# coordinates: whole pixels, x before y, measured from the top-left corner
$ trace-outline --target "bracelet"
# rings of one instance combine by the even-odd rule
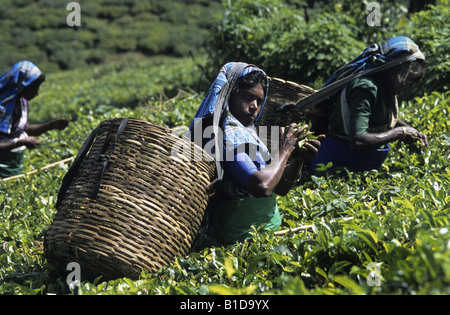
[[[405,127],[401,127],[403,132],[403,136],[402,140],[404,140],[407,134],[406,129]]]
[[[290,184],[294,184],[300,181],[300,180],[302,176],[302,172],[300,171],[299,177],[295,180],[291,180],[287,179],[285,175],[283,173],[283,177],[284,181],[285,181]],[[303,163],[302,161],[300,169],[301,168],[303,168]]]
[[[298,182],[299,180],[300,182],[301,177],[301,173],[299,177],[299,178],[295,180],[291,180],[287,179],[284,175],[283,177],[284,181],[285,181],[290,184],[294,184]]]

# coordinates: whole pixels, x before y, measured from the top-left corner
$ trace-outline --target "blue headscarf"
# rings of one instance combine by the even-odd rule
[[[17,97],[20,95],[24,88],[33,83],[42,73],[31,61],[21,61],[13,66],[12,68],[4,73],[0,77],[0,132],[5,133],[11,133],[12,118]]]
[[[203,118],[214,113],[215,107],[219,97],[219,94],[224,87],[229,81],[229,73],[232,67],[238,63],[235,62],[231,62],[224,65],[221,69],[215,80],[210,87],[201,104],[194,118]],[[252,72],[257,71],[262,72],[267,79],[267,76],[264,71],[252,65],[247,65],[244,69],[240,74],[238,80],[243,77]],[[255,121],[257,121],[267,100],[268,88],[268,80],[267,82],[267,89],[265,93],[266,98],[265,98],[260,112],[258,116]],[[224,109],[228,110],[228,104],[225,104],[226,108]],[[228,103],[228,99],[224,101]]]
[[[391,39],[383,44],[372,44],[365,49],[363,53],[344,66],[337,70],[329,79],[325,84],[324,87],[340,79],[359,72],[385,64],[405,56],[410,55],[410,60],[425,60],[425,57],[422,53],[419,48],[409,37],[399,36]]]
[[[240,66],[241,71],[235,83],[234,84],[237,85],[240,79],[250,73],[257,71],[262,73],[266,79],[266,83],[265,98],[262,103],[260,112],[251,126],[247,127],[240,126],[241,131],[234,141],[236,146],[242,143],[239,142],[249,141],[252,142],[253,136],[246,135],[246,130],[253,135],[255,134],[253,128],[254,124],[259,118],[265,106],[268,95],[268,88],[269,82],[265,72],[255,66],[243,63],[231,62],[226,64],[221,68],[219,73],[206,94],[198,110],[190,127],[191,132],[193,129],[195,120],[201,119],[214,114],[216,111],[220,111],[220,117],[226,117],[223,121],[222,130],[225,134],[229,121],[233,127],[236,125],[242,125],[229,113],[228,98],[224,98],[221,93],[225,92],[225,87],[233,89],[235,86],[226,86],[233,83],[230,82],[231,78],[231,69],[236,66]],[[223,102],[223,104],[218,104],[218,102]]]

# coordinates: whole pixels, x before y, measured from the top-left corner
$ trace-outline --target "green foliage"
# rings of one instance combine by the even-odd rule
[[[448,40],[450,36],[450,31],[448,26],[448,22],[450,15],[450,7],[447,5],[441,5],[437,6],[432,6],[430,10],[418,12],[412,16],[410,21],[405,26],[406,31],[414,35],[412,37],[419,46],[426,57],[427,61],[427,72],[416,95],[421,95],[428,91],[439,91],[443,92],[449,90],[450,75],[450,44]]]
[[[229,4],[222,20],[209,34],[209,38],[206,42],[211,60],[211,66],[223,63],[238,60],[256,64],[266,70],[269,75],[292,79],[297,82],[312,84],[318,80],[323,80],[328,76],[338,67],[359,53],[365,47],[354,37],[355,21],[343,14],[338,15],[327,13],[319,14],[315,20],[307,22],[302,11],[291,8],[283,1],[274,1],[258,0],[256,1],[237,1]]]
[[[160,57],[142,61],[132,58],[102,66],[78,69],[51,74],[41,87],[39,97],[34,100],[30,110],[30,121],[35,122],[41,122],[61,116],[71,117],[75,120],[85,116],[89,113],[102,114],[107,112],[114,108],[132,109],[138,107],[146,109],[146,115],[156,123],[171,127],[182,124],[187,124],[186,117],[179,113],[191,113],[193,118],[197,106],[201,101],[191,87],[197,84],[200,76],[197,69],[191,60],[167,58]],[[167,64],[171,64],[171,71],[167,71]]]
[[[230,60],[248,61],[264,68],[270,75],[318,86],[337,68],[358,54],[371,41],[382,41],[394,35],[408,35],[420,45],[428,60],[428,70],[418,97],[402,103],[400,118],[428,135],[429,148],[394,143],[388,159],[380,171],[355,173],[304,175],[301,185],[277,201],[283,217],[282,230],[303,227],[299,232],[275,235],[274,231],[260,231],[256,226],[251,240],[225,247],[213,247],[181,257],[155,274],[143,271],[139,280],[124,278],[105,282],[100,278],[76,288],[68,288],[65,274],[59,274],[44,260],[42,244],[43,235],[53,219],[58,188],[71,162],[16,179],[0,183],[0,294],[195,294],[450,294],[450,137],[448,75],[448,7],[441,5],[406,17],[405,1],[394,5],[389,1],[381,1],[383,19],[381,28],[371,28],[366,25],[365,2],[318,2],[304,13],[305,1],[224,1],[222,21],[212,29],[206,43],[210,58],[205,66],[214,74],[223,63]],[[37,98],[30,103],[30,120],[35,123],[61,116],[71,117],[70,127],[62,132],[52,131],[42,136],[42,145],[36,150],[27,151],[24,168],[28,172],[75,155],[86,136],[102,121],[110,117],[136,117],[169,127],[189,124],[204,95],[194,91],[203,78],[192,60],[169,58],[144,59],[139,53],[185,55],[199,47],[207,31],[212,26],[217,3],[208,1],[140,1],[128,0],[82,1],[82,28],[70,28],[64,23],[68,12],[63,5],[51,0],[3,0],[0,4],[0,43],[2,50],[1,69],[21,59],[37,60],[43,71],[50,72]],[[134,51],[121,59],[110,54]],[[84,67],[104,61],[113,61],[100,66]],[[380,281],[379,285],[370,285],[374,275]],[[71,70],[58,72],[59,67]]]
[[[448,5],[431,6],[429,10],[408,15],[406,2],[378,1],[382,17],[380,26],[372,27],[367,24],[368,13],[366,6],[369,1],[337,1],[332,5],[320,1],[311,8],[301,10],[299,5],[295,6],[280,0],[276,1],[257,0],[253,1],[229,1],[224,3],[226,9],[221,23],[217,24],[209,34],[206,45],[210,59],[208,65],[211,77],[217,70],[217,65],[230,61],[244,61],[258,65],[271,75],[288,79],[319,88],[332,73],[361,53],[363,49],[373,42],[382,43],[394,36],[405,35],[417,42],[429,61],[429,70],[423,84],[411,97],[420,95],[427,91],[444,91],[448,89],[449,73],[448,21],[450,13]]]
[[[100,278],[71,289],[66,284],[67,274],[58,274],[44,259],[42,245],[43,233],[52,222],[58,188],[70,162],[25,177],[0,183],[0,294],[157,294],[196,294],[200,295],[227,294],[449,294],[450,282],[450,152],[449,93],[434,92],[402,104],[401,118],[429,136],[429,148],[396,143],[381,170],[361,173],[344,172],[341,177],[326,173],[304,177],[302,184],[284,197],[278,197],[278,204],[283,217],[282,230],[306,226],[302,231],[278,236],[272,231],[259,231],[256,226],[251,240],[226,247],[213,247],[181,257],[155,274],[143,271],[139,280],[124,278],[106,281]],[[70,127],[62,132],[53,131],[42,136],[43,144],[38,150],[27,151],[25,172],[74,155],[87,135],[102,121],[112,116],[119,117],[130,116],[148,120],[171,127],[190,123],[202,96],[186,88],[194,82],[195,68],[190,60],[157,59],[149,62],[111,64],[86,70],[74,70],[50,74],[38,97],[30,103],[31,118],[43,119],[48,115],[55,117],[65,113],[73,116]],[[374,264],[378,267],[380,285],[370,286],[368,280]],[[130,106],[117,106],[123,101]]]

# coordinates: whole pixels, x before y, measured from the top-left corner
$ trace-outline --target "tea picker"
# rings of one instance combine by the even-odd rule
[[[389,142],[400,140],[408,144],[419,142],[423,145],[427,146],[427,137],[398,119],[398,108],[397,95],[411,90],[413,86],[419,82],[424,75],[425,63],[425,58],[415,43],[407,37],[399,36],[391,39],[383,44],[373,44],[366,48],[363,53],[346,65],[336,71],[319,91],[315,91],[296,102],[277,103],[266,113],[265,117],[275,116],[286,116],[292,121],[311,121],[312,129],[316,134],[325,133],[328,137],[323,141],[318,155],[314,158],[309,166],[309,170],[313,171],[321,164],[333,163],[333,170],[344,167],[354,171],[378,169],[384,161],[390,149]]]

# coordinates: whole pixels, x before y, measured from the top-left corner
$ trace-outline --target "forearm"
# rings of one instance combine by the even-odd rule
[[[278,184],[275,188],[274,192],[278,195],[284,196],[288,193],[294,184],[298,181],[301,176],[303,166],[304,162],[299,160],[295,159],[287,165],[285,169],[282,177]]]
[[[38,139],[33,136],[23,138],[19,139],[15,139],[12,141],[4,142],[0,142],[0,152],[4,152],[9,151],[18,147],[25,146],[29,149],[33,149],[37,147],[41,142],[42,141]]]
[[[406,122],[399,120],[398,119],[396,126],[394,127],[409,127],[411,126],[406,123]]]
[[[9,142],[0,142],[0,152],[6,152],[11,150],[17,147],[17,141],[11,141]]]
[[[352,151],[362,151],[367,150],[376,149],[383,145],[394,141],[404,139],[405,135],[404,127],[399,127],[380,133],[369,133],[358,135],[353,136],[350,140],[349,144]]]
[[[246,184],[246,190],[255,197],[267,197],[273,192],[280,195],[286,195],[301,175],[303,163],[309,160],[318,153],[320,147],[320,143],[326,136],[320,135],[315,139],[309,139],[302,144],[301,148],[298,148],[299,141],[306,139],[310,135],[309,131],[304,133],[308,126],[306,125],[300,128],[292,135],[292,131],[296,124],[291,124],[288,131],[289,139],[287,140],[280,137],[280,140],[283,140],[280,149],[269,166],[252,174]],[[293,160],[287,166],[288,160],[293,152],[296,152]],[[284,128],[282,133],[284,136]]]
[[[263,169],[257,171],[251,175],[246,185],[246,189],[249,193],[258,198],[268,197],[275,189],[282,178],[284,173],[289,156],[289,154],[282,154],[280,153],[279,157],[271,162],[268,166]]]
[[[26,131],[30,136],[38,136],[50,130],[54,129],[52,125],[52,122],[46,122],[48,123],[38,124],[28,125],[28,127]]]
[[[64,118],[60,118],[55,120],[40,124],[28,125],[26,132],[31,136],[38,136],[48,131],[56,129],[61,130],[65,129],[68,125],[68,121]]]
[[[279,195],[286,195],[290,190],[295,183],[300,179],[304,163],[310,161],[313,157],[317,155],[322,141],[325,139],[325,135],[318,135],[316,139],[309,139],[304,143],[302,147],[298,149],[295,153],[294,158],[286,167],[283,175],[281,179],[274,192]]]

